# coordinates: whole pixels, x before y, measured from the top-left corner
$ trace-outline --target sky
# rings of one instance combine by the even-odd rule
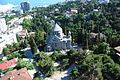
[[[66,1],[64,0],[0,0],[0,11],[5,11],[11,9],[13,7],[18,6],[19,7],[21,2],[26,1],[30,2],[31,9],[33,7],[40,6],[44,6],[57,3],[60,2]]]

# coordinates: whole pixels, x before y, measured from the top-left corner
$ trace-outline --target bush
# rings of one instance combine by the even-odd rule
[[[16,67],[18,69],[24,68],[25,67],[29,70],[30,70],[34,69],[34,65],[33,64],[30,60],[28,61],[23,60],[19,60]]]
[[[55,61],[60,61],[62,57],[63,54],[59,51],[54,51],[52,55],[50,57]]]
[[[45,80],[41,77],[39,78],[40,77],[36,77],[32,80]]]
[[[24,54],[19,52],[17,52],[7,55],[7,59],[10,60],[16,58],[24,58],[26,56]]]
[[[61,70],[64,70],[68,68],[70,64],[69,63],[69,59],[63,59],[60,65]]]

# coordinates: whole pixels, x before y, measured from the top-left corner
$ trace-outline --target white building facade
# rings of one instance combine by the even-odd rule
[[[62,28],[56,23],[53,21],[52,22],[52,30],[48,36],[47,39],[46,44],[47,42],[47,44],[45,48],[46,51],[51,51],[59,49],[57,50],[64,50],[72,48],[71,47],[71,32],[68,33],[68,36],[64,35]]]
[[[10,44],[17,43],[17,39],[16,34],[21,31],[22,31],[23,27],[22,29],[22,26],[18,25],[14,25],[16,26],[12,28],[8,28],[8,25],[6,25],[5,19],[0,19],[0,54],[1,54],[4,47],[6,47],[7,44],[12,45]]]
[[[106,4],[110,2],[110,0],[99,0],[97,1],[101,4]]]
[[[4,18],[0,18],[0,33],[4,32],[8,29],[7,28],[6,22]]]
[[[6,47],[7,44],[11,44],[10,45],[13,43],[17,43],[17,39],[15,34],[13,33],[9,33],[11,34],[8,33],[0,35],[0,53],[2,53],[3,48]]]

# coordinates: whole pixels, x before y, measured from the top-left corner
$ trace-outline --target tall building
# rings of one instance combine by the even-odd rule
[[[64,35],[62,28],[56,23],[53,21],[52,20],[52,25],[53,27],[51,32],[50,35],[48,35],[46,43],[47,43],[46,47],[46,51],[50,51],[58,49],[61,50],[71,49],[72,48],[71,43],[71,32],[68,33],[68,37],[67,35]]]
[[[23,11],[23,13],[25,13],[30,10],[30,3],[28,2],[22,2],[21,4],[21,8]]]

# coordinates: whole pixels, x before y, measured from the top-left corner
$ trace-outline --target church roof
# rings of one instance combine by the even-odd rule
[[[54,29],[53,27],[53,31],[61,31],[62,33],[62,29],[56,22]]]

